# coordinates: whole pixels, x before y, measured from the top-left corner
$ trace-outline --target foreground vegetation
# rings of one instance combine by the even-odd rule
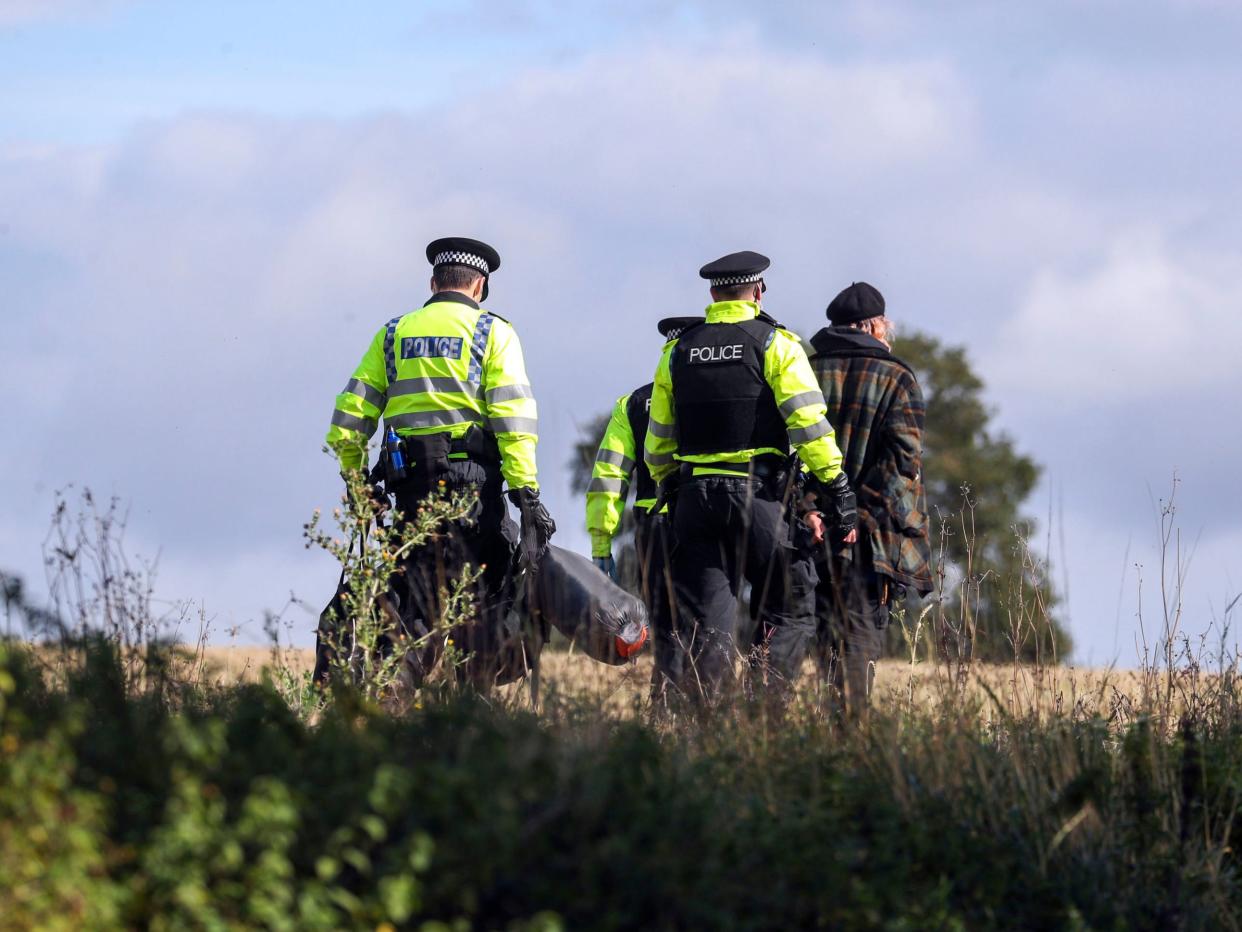
[[[390,663],[342,662],[330,693],[310,685],[307,655],[277,646],[258,678],[252,665],[222,676],[203,640],[192,651],[167,646],[148,571],[124,555],[116,510],[92,510],[82,517],[59,510],[51,539],[52,607],[36,611],[8,580],[5,605],[24,625],[26,635],[0,642],[0,929],[586,929],[951,928],[1188,929],[1238,928],[1242,888],[1232,834],[1242,788],[1242,681],[1227,645],[1230,605],[1218,629],[1220,649],[1186,642],[1177,595],[1162,600],[1142,669],[1126,674],[1086,674],[1041,664],[980,665],[970,648],[973,616],[931,608],[897,619],[908,659],[881,668],[875,713],[864,724],[841,724],[811,671],[792,705],[781,713],[744,699],[707,717],[647,703],[648,661],[613,670],[558,650],[546,652],[539,702],[528,683],[472,695],[447,671],[412,696],[397,697]],[[340,555],[353,582],[342,604],[356,632],[384,624],[373,597],[399,544],[382,538],[377,553],[318,533],[313,521],[307,535]],[[1035,628],[1045,617],[1019,601],[1013,617]],[[1179,555],[1161,592],[1180,593]]]
[[[703,727],[692,718],[617,711],[552,687],[537,714],[516,694],[489,700],[443,692],[395,717],[341,694],[312,726],[298,717],[273,683],[185,685],[154,654],[137,693],[116,648],[97,640],[49,677],[45,658],[15,643],[0,652],[0,928],[443,928],[668,928],[1233,928],[1242,902],[1232,831],[1242,784],[1242,718],[1216,675],[1193,688],[1213,691],[1212,706],[1181,703],[1176,723],[1151,710],[1094,710],[1016,717],[978,691],[931,691],[914,706],[877,713],[867,728],[838,728],[809,695],[781,721],[745,705]]]

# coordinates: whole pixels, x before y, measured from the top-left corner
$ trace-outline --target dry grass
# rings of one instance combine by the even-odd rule
[[[257,647],[205,647],[202,652],[204,666],[211,679],[226,683],[255,682],[261,679],[262,671],[266,668],[271,668],[279,663],[298,674],[314,669],[314,649],[282,649],[278,655],[274,654],[271,648]]]
[[[1070,713],[1115,717],[1117,707],[1140,708],[1146,684],[1144,674],[1134,671],[1053,666],[976,664],[960,668],[890,659],[878,663],[874,701],[877,708],[895,710],[932,707],[950,691],[977,705],[986,719],[1034,715],[1043,718]],[[652,676],[652,657],[646,653],[635,662],[616,668],[597,663],[581,654],[551,649],[543,654],[541,669],[543,695],[570,695],[623,715],[643,706]],[[314,654],[312,649],[284,649],[276,656],[271,649],[256,647],[208,647],[202,652],[207,679],[222,684],[259,681],[265,668],[281,665],[297,675],[313,669]],[[527,690],[524,683],[503,688],[502,694],[517,699]],[[804,672],[805,686],[813,690],[816,670],[809,661]]]

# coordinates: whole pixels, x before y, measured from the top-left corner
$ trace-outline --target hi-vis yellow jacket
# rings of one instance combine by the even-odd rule
[[[592,557],[606,557],[612,554],[612,541],[620,527],[630,484],[635,470],[639,471],[634,508],[649,511],[657,502],[650,479],[643,476],[642,449],[646,426],[645,421],[637,426],[631,422],[629,407],[633,397],[644,406],[652,387],[648,384],[634,393],[621,396],[616,402],[598,449],[586,498],[586,521],[592,544]]]
[[[836,444],[833,429],[826,419],[826,407],[823,394],[798,336],[778,328],[764,355],[764,374],[784,419],[791,445],[797,450],[804,468],[824,482],[829,482],[842,472],[842,455]],[[761,453],[785,455],[787,451],[767,448],[685,456],[679,454],[670,364],[671,355],[678,341],[674,340],[666,344],[655,374],[649,425],[645,445],[645,461],[654,479],[659,483],[676,469],[679,463],[739,463],[738,474],[746,474],[748,462]],[[706,310],[706,325],[741,322],[755,318],[760,310],[756,303],[747,301],[727,301],[710,304]],[[694,468],[694,474],[733,474],[728,468]]]
[[[402,436],[443,432],[460,439],[473,425],[495,433],[502,459],[501,470],[510,488],[538,488],[536,468],[537,412],[517,334],[504,319],[486,311],[464,294],[445,290],[432,296],[423,307],[389,321],[375,336],[345,389],[338,395],[326,441],[339,457],[343,469],[357,469],[367,462],[367,442],[374,433],[380,416]]]

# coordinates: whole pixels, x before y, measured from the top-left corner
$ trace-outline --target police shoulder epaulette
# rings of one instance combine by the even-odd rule
[[[800,340],[800,337],[783,324],[772,317],[765,312],[760,311],[756,319],[773,327],[774,329],[783,333],[787,336],[796,340]]]
[[[512,326],[508,319],[490,310],[485,310],[482,312],[503,322]]]

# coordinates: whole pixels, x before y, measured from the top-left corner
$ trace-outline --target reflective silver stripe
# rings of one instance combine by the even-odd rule
[[[482,415],[470,409],[451,409],[420,412],[414,412],[390,416],[385,418],[385,426],[415,428],[442,427],[471,422],[482,423]]]
[[[336,426],[364,434],[368,438],[375,432],[377,424],[374,420],[358,417],[335,409],[330,422]]]
[[[462,393],[474,398],[479,397],[479,387],[452,377],[414,377],[399,380],[390,385],[388,393],[390,398],[405,395],[433,393]]]
[[[341,394],[350,394],[360,397],[367,402],[378,408],[382,411],[385,405],[385,395],[374,387],[356,378],[351,378],[343,390]]]
[[[615,493],[624,494],[627,490],[628,482],[622,479],[600,478],[592,478],[587,490],[589,492],[594,492]]]
[[[617,451],[606,449],[600,449],[597,454],[596,458],[596,462],[609,464],[617,466],[627,472],[631,471],[635,465],[632,459]]]
[[[650,466],[657,466],[666,465],[674,462],[674,454],[655,454],[648,452],[645,455],[645,461]]]
[[[824,404],[825,402],[822,391],[809,391],[790,397],[780,404],[780,410],[783,416],[787,418],[800,409],[812,404]]]
[[[807,427],[788,430],[790,441],[795,444],[800,444],[815,440],[832,433],[832,427],[826,419],[821,420]]]
[[[532,434],[537,434],[537,419],[522,417],[502,417],[489,419],[488,426],[494,433],[507,433],[522,432]]]
[[[649,422],[648,431],[655,436],[666,439],[676,437],[675,425],[664,425],[652,418]]]
[[[534,397],[531,388],[528,384],[512,384],[489,389],[486,393],[486,400],[489,405],[505,401]]]

